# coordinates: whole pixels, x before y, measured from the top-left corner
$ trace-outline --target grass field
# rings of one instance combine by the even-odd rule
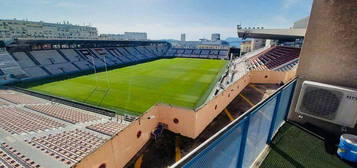
[[[154,61],[112,70],[111,71],[77,77],[60,81],[52,82],[29,87],[28,89],[39,92],[98,106],[114,110],[120,113],[127,113],[135,115],[140,115],[156,103],[164,103],[189,108],[193,108],[204,99],[220,73],[221,73],[226,63],[224,60],[212,60],[184,58],[176,58],[172,59],[162,59]]]

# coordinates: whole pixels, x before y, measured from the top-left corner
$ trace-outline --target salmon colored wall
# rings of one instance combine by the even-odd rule
[[[212,121],[249,83],[280,83],[281,80],[286,82],[295,72],[254,71],[253,71],[247,74],[214,98],[201,108],[195,111],[191,109],[176,107],[165,104],[157,104],[151,108],[137,120],[133,121],[129,126],[116,135],[102,146],[79,162],[73,167],[80,168],[98,168],[103,163],[105,163],[107,168],[124,167],[131,159],[149,140],[152,132],[158,124],[159,122],[167,124],[168,130],[192,138],[196,138]],[[262,82],[258,80],[260,78],[266,75],[270,76],[268,78],[264,78]],[[137,139],[137,132],[142,131],[141,137]],[[178,119],[179,123],[174,123],[174,119]]]
[[[130,125],[104,144],[102,146],[79,162],[75,167],[80,168],[97,168],[103,163],[105,163],[107,168],[124,167],[127,162],[141,149],[150,138],[152,129],[153,131],[158,123],[157,112],[157,108],[153,107],[139,119],[135,121],[133,121]],[[142,132],[138,139],[137,136],[138,130]],[[153,119],[152,116],[156,116]],[[152,119],[148,119],[149,116]]]
[[[212,100],[203,107],[195,112],[196,116],[195,127],[195,136],[190,138],[196,138],[213,120],[217,115],[221,113],[236,96],[249,84],[250,80],[250,76],[251,75],[247,74],[225,90],[225,91],[218,95]]]
[[[251,81],[249,82],[253,83],[272,84],[277,84],[282,83],[280,82],[286,83],[291,80],[295,78],[296,74],[296,70],[284,71],[285,72],[278,71],[274,71],[270,70],[262,71],[253,70],[252,72],[251,70]]]
[[[193,137],[195,136],[195,132],[194,125],[197,119],[196,116],[195,112],[191,109],[187,109],[169,106],[164,104],[160,104],[156,107],[158,107],[159,119],[161,123],[164,123],[168,125],[168,130],[189,137]],[[179,121],[177,124],[173,122],[175,118]]]

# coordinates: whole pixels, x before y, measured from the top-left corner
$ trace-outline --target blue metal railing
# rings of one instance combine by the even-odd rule
[[[290,106],[296,82],[296,79],[281,88],[266,100],[259,103],[243,115],[228,125],[186,156],[180,161],[171,167],[200,168],[204,167],[207,168],[235,167],[242,168],[250,167],[254,162],[258,156],[264,149],[266,145],[270,143],[280,127],[286,119]]]

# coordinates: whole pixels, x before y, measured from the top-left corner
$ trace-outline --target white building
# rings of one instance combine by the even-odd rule
[[[147,40],[147,33],[145,32],[125,32],[124,35],[125,36],[127,40]]]
[[[220,34],[218,33],[214,33],[212,34],[211,35],[211,41],[219,41],[220,39]]]
[[[126,32],[123,34],[102,34],[98,37],[100,37],[100,39],[109,40],[147,40],[147,33],[145,32]]]
[[[63,24],[57,23],[53,23],[37,22],[21,20],[0,20],[0,39],[21,38],[32,38],[55,39],[97,39],[98,35],[97,32],[97,28],[88,26],[81,26],[69,24],[68,22]]]

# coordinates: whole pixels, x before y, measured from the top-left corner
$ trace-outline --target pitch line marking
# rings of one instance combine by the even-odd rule
[[[136,161],[134,167],[135,168],[141,168],[143,157],[143,153]]]
[[[258,92],[264,95],[266,93],[264,91],[260,89],[253,85],[248,85]]]
[[[241,96],[246,102],[252,106],[254,106],[254,102],[253,104],[252,101],[251,101],[245,96],[241,93],[241,94],[238,95]]]
[[[180,160],[181,158],[181,150],[179,146],[179,142],[180,140],[179,136],[176,136],[175,145],[175,160],[176,162]]]
[[[234,119],[234,118],[231,114],[227,109],[226,107],[224,110],[224,111],[230,120],[233,121]]]

